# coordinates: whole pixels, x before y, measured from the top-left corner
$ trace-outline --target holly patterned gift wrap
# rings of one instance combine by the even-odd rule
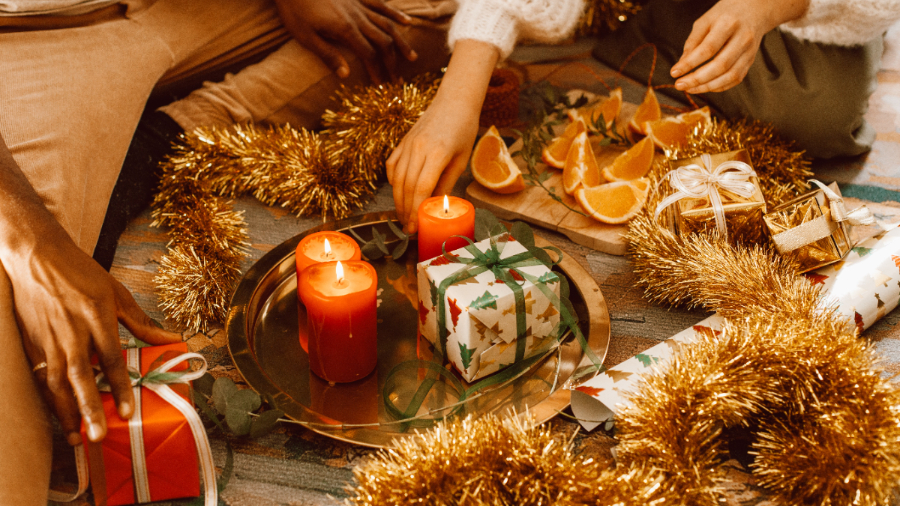
[[[454,365],[466,381],[470,382],[547,351],[558,345],[560,279],[546,264],[508,234],[477,242],[417,265],[419,318],[418,325],[420,334],[433,344],[438,353]]]

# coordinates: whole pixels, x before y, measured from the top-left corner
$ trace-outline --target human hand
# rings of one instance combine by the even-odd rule
[[[4,254],[3,263],[12,283],[15,310],[25,349],[32,364],[47,363],[46,367],[35,372],[35,377],[44,397],[59,419],[68,442],[73,445],[80,444],[80,420],[84,418],[89,440],[101,441],[106,433],[106,420],[90,359],[93,352],[97,354],[100,366],[109,381],[119,415],[127,419],[134,413],[134,400],[128,375],[121,353],[117,321],[121,323],[138,338],[152,344],[161,344],[181,341],[180,336],[157,327],[140,308],[126,288],[75,245],[63,229],[54,222],[50,234],[40,234],[41,243],[28,252]]]
[[[431,105],[393,151],[386,164],[388,181],[393,185],[393,194],[398,217],[409,234],[415,232],[417,225],[417,210],[422,201],[433,194],[448,194],[466,167],[477,133],[479,116],[492,73],[499,58],[499,50],[491,44],[469,39],[457,41],[446,72]]]
[[[411,62],[418,56],[399,31],[395,23],[408,24],[412,21],[409,16],[385,4],[383,0],[276,0],[276,5],[280,18],[287,29],[296,40],[315,53],[342,78],[349,76],[349,65],[334,43],[345,45],[357,55],[365,66],[370,77],[375,83],[382,82],[386,77],[392,80],[398,76],[397,52]]]
[[[443,95],[436,96],[431,105],[393,151],[386,163],[388,181],[393,187],[393,194],[398,217],[408,233],[415,233],[417,225],[417,211],[420,204],[434,193],[448,194],[466,167],[477,134],[480,105],[473,110],[452,97]]]
[[[672,77],[677,79],[675,85],[676,89],[692,93],[719,92],[732,88],[743,80],[755,59],[763,36],[780,24],[802,16],[808,6],[809,0],[720,0],[694,23],[691,33],[685,43],[683,55],[671,70]]]

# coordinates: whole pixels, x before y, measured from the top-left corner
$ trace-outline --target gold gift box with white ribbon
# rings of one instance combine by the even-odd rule
[[[826,186],[818,181],[811,180],[818,188],[781,205],[772,210],[764,218],[775,245],[780,254],[793,260],[801,273],[807,272],[843,259],[851,250],[856,241],[852,225],[866,225],[875,222],[870,212],[863,206],[847,213],[843,201],[836,183]]]
[[[696,233],[711,233],[716,231],[732,243],[751,244],[763,243],[767,238],[763,217],[766,211],[766,204],[760,188],[758,179],[745,149],[716,154],[705,154],[697,157],[669,160],[669,171],[658,187],[664,197],[656,209],[656,217],[661,215],[668,228],[678,235],[685,236]]]

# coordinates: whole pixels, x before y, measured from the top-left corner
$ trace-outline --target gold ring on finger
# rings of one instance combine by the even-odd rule
[[[36,373],[39,371],[48,367],[48,363],[45,361],[39,363],[33,367],[32,372],[32,373]]]

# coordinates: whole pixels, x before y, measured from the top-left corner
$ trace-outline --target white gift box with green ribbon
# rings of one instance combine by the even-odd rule
[[[455,366],[466,381],[471,382],[498,371],[510,365],[543,353],[558,345],[557,334],[561,314],[544,292],[549,291],[559,300],[559,276],[529,254],[528,249],[507,235],[485,240],[449,253],[453,261],[442,256],[417,265],[419,318],[418,323],[420,334],[433,344],[436,350]],[[474,247],[481,255],[494,256],[494,265],[486,269],[471,251]],[[438,313],[443,306],[443,319]],[[440,330],[441,322],[445,331]]]

